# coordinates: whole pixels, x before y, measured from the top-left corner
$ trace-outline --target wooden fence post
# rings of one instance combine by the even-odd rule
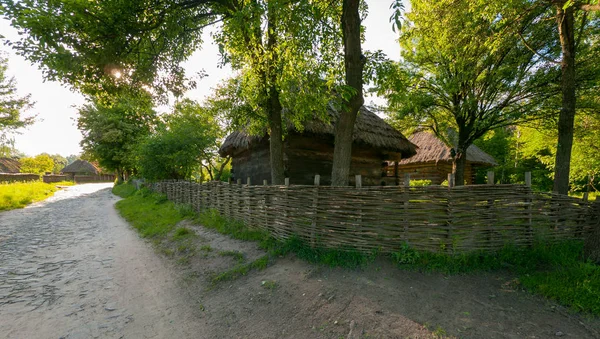
[[[528,241],[530,246],[532,246],[534,241],[534,235],[532,219],[532,212],[533,208],[532,207],[533,201],[532,180],[531,172],[525,172],[525,184],[527,188],[526,206],[527,210],[527,230],[528,234],[527,235]]]
[[[360,208],[357,209],[358,214],[357,221],[356,219],[357,224],[355,229],[361,236],[362,238],[363,228],[362,226],[363,222],[363,210]],[[357,191],[356,194],[359,198],[360,197],[362,196],[361,192],[362,184],[362,176],[360,175],[355,175],[355,186]],[[360,203],[359,203],[361,207],[364,204]]]
[[[246,205],[246,218],[247,226],[249,227],[253,227],[252,222],[252,218],[251,197],[251,177],[247,177],[246,193],[245,197]]]
[[[404,201],[403,203],[404,207],[404,211],[403,224],[404,240],[407,244],[409,243],[408,238],[408,232],[409,226],[408,224],[410,219],[408,217],[409,206],[410,192],[409,193],[410,187],[410,173],[405,173],[404,176],[404,185],[403,192],[404,190],[403,197]]]
[[[495,172],[493,171],[488,171],[487,174],[487,184],[490,185],[494,185],[495,183],[495,177],[494,179]]]
[[[319,191],[320,179],[320,175],[316,174],[314,178],[314,190],[313,195],[312,212],[311,235],[310,241],[312,248],[316,246],[317,221],[318,217],[318,201]]]
[[[270,204],[269,201],[269,195],[268,188],[269,190],[268,182],[267,180],[263,180],[263,186],[262,190],[263,194],[263,199],[261,199],[263,205],[264,223],[264,228],[262,229],[269,230],[269,232],[271,228],[269,222],[269,213],[268,209]]]
[[[453,226],[453,202],[452,189],[454,186],[454,179],[455,177],[453,173],[449,173],[448,178],[447,213],[448,217],[447,224],[447,236],[446,234],[447,240],[445,246],[446,246],[445,250],[449,252],[452,250],[452,246]]]

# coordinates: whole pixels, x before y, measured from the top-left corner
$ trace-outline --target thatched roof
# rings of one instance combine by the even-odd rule
[[[96,166],[91,163],[87,161],[78,159],[61,170],[62,173],[66,173],[87,174],[98,174],[100,171]]]
[[[0,173],[19,173],[20,171],[20,164],[18,160],[17,159],[9,158],[0,158]]]
[[[417,154],[410,158],[400,160],[400,165],[417,163],[442,162],[452,161],[451,152],[451,148],[436,136],[433,133],[422,131],[414,134],[408,138],[411,142],[418,146]],[[498,165],[494,158],[480,149],[476,145],[471,145],[467,150],[467,156],[466,160],[471,163],[489,166],[494,166]]]
[[[400,153],[404,157],[408,157],[416,153],[416,147],[408,141],[406,137],[396,130],[375,114],[362,106],[358,115],[354,128],[354,143],[362,144],[388,152]],[[238,131],[229,135],[224,142],[219,151],[222,156],[231,155],[237,150],[242,150],[247,149],[254,143],[262,139],[263,137],[251,136],[243,132]],[[309,121],[304,124],[304,132],[320,135],[325,135],[334,136],[334,125],[338,118],[340,113],[331,107],[328,111],[331,123],[325,123],[319,120],[313,120]],[[295,130],[291,124],[287,131]]]

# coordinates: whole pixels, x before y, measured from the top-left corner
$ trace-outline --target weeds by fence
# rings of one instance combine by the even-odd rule
[[[531,245],[538,238],[553,242],[569,239],[582,239],[590,229],[591,221],[600,216],[597,209],[592,208],[592,203],[568,196],[534,193],[528,185],[486,185],[464,186],[450,188],[437,186],[415,187],[406,186],[384,187],[335,187],[318,186],[313,186],[257,186],[214,182],[202,184],[182,181],[168,181],[152,184],[153,190],[167,195],[168,199],[178,203],[190,204],[196,211],[214,209],[225,217],[242,221],[250,227],[268,231],[277,239],[284,240],[295,236],[313,245],[329,248],[343,248],[393,253],[406,244],[415,249],[453,254],[480,250],[487,251],[499,250],[508,244],[519,246]]]

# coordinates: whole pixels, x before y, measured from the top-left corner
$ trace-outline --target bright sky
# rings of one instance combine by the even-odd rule
[[[0,46],[1,50],[8,53],[9,65],[8,73],[17,79],[18,90],[21,95],[31,94],[36,106],[25,115],[37,114],[37,121],[31,126],[22,130],[20,135],[15,136],[16,148],[30,156],[44,152],[66,156],[72,154],[79,154],[81,150],[79,143],[82,137],[76,126],[77,107],[84,103],[83,96],[56,82],[44,81],[42,74],[37,65],[33,65],[16,54],[6,46]],[[396,40],[398,35],[392,31],[389,19],[392,13],[390,9],[391,0],[369,0],[369,15],[364,24],[366,28],[366,41],[362,49],[369,50],[383,50],[390,58],[399,59],[400,48]],[[221,80],[230,76],[232,72],[229,67],[218,69],[218,48],[213,43],[208,31],[204,35],[205,43],[202,50],[195,52],[185,64],[186,71],[190,77],[203,69],[208,73],[207,77],[198,82],[197,88],[187,93],[188,97],[195,100],[202,101]],[[0,32],[9,40],[18,40],[18,35],[6,20],[0,19]]]

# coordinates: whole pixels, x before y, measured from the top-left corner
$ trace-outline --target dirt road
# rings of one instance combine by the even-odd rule
[[[177,280],[172,271],[155,253],[150,245],[141,239],[117,214],[113,206],[117,198],[110,193],[111,184],[85,184],[59,191],[51,198],[23,209],[0,213],[0,337],[13,338],[180,338],[195,337],[191,333],[199,333],[186,302],[177,291]]]
[[[402,271],[392,265],[389,260],[380,259],[362,270],[350,270],[312,265],[291,256],[276,259],[265,269],[214,286],[210,282],[210,276],[235,267],[237,259],[226,254],[236,252],[248,262],[264,255],[255,243],[238,241],[185,221],[185,225],[196,233],[197,251],[183,261],[143,240],[117,214],[113,205],[119,199],[110,193],[110,185],[87,184],[73,187],[56,193],[54,197],[24,209],[0,213],[0,338],[309,338],[519,338],[600,338],[600,320],[572,313],[553,302],[531,294],[514,285],[514,277],[503,272],[450,276]]]

